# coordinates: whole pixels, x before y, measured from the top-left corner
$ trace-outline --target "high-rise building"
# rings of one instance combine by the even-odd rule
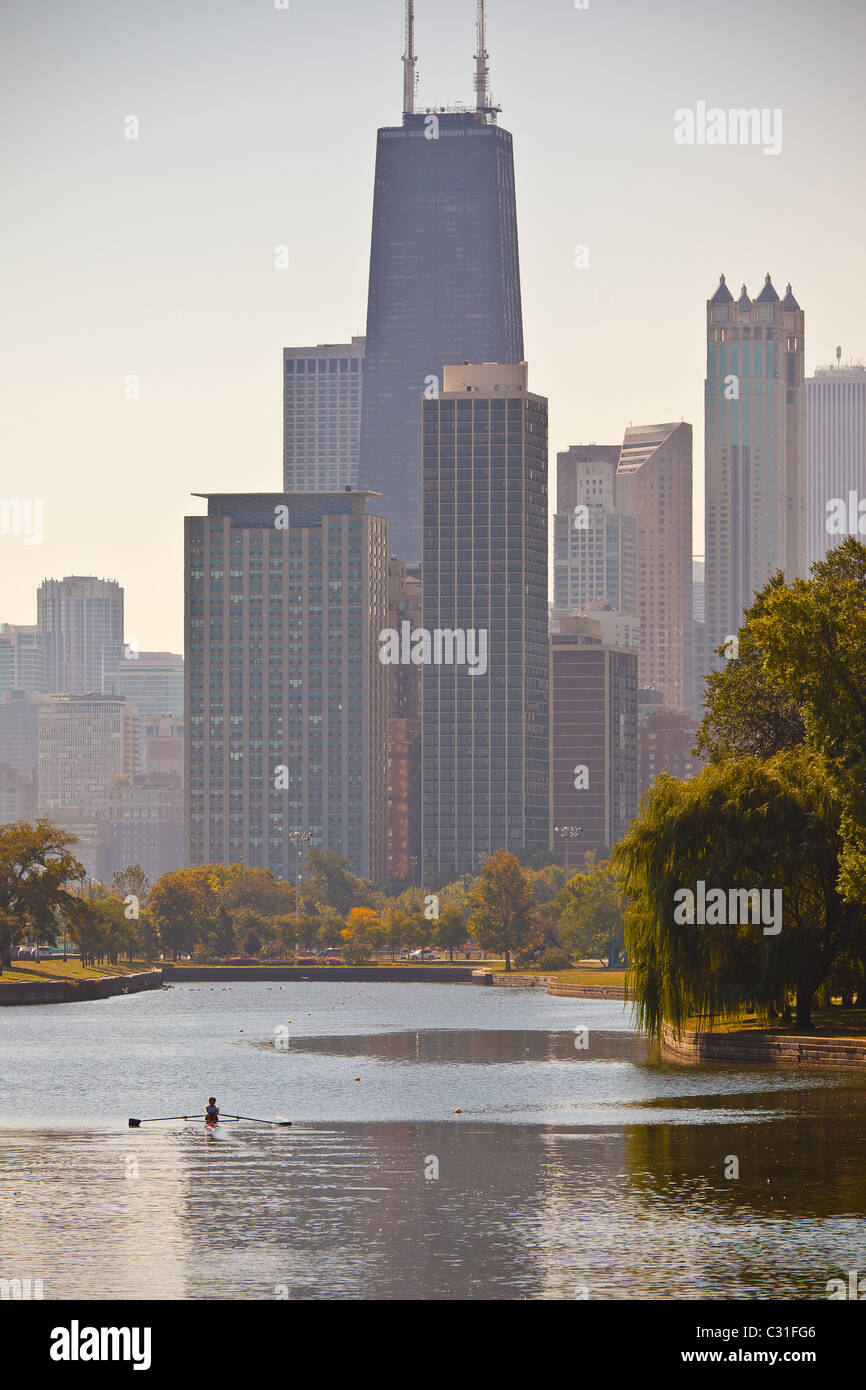
[[[579,615],[586,614],[594,604],[632,615],[636,614],[635,568],[636,519],[615,506],[616,469],[620,448],[573,446],[557,456],[557,511],[554,518],[554,608]]]
[[[707,370],[705,397],[706,640],[711,666],[717,667],[723,660],[713,653],[739,631],[745,611],[776,570],[782,570],[789,581],[806,573],[806,390],[804,376],[804,315],[789,285],[781,301],[768,275],[757,299],[751,300],[744,285],[736,301],[721,276],[719,287],[707,304]]]
[[[372,225],[359,483],[382,494],[381,510],[388,516],[391,550],[413,564],[421,558],[421,396],[436,397],[446,363],[521,362],[524,356],[512,136],[496,124],[498,110],[487,93],[487,58],[482,7],[476,58],[476,109],[454,106],[416,112],[413,28],[410,15],[404,61],[404,108],[402,125],[378,130]]]
[[[819,367],[806,381],[808,436],[808,562],[810,566],[820,560],[850,533],[862,541],[866,538],[866,364],[841,365],[841,351],[839,347],[836,366]]]
[[[350,343],[287,348],[283,352],[283,468],[284,490],[288,492],[333,492],[346,486],[357,487],[364,364],[364,336],[353,336]]]
[[[111,787],[116,777],[133,775],[138,769],[138,713],[121,698],[97,695],[71,696],[62,695],[52,699],[40,707],[38,731],[38,812],[49,817],[57,810],[75,810],[107,818]]]
[[[8,690],[31,691],[41,691],[45,689],[45,678],[43,644],[36,626],[14,625],[0,622],[0,700]]]
[[[445,365],[444,388],[438,399],[424,399],[424,492],[423,619],[430,649],[423,663],[423,852],[426,881],[477,870],[481,856],[499,849],[548,846],[547,451],[547,401],[527,390],[527,365]]]
[[[7,763],[0,762],[0,825],[12,824],[20,821],[30,823],[34,820],[36,811],[36,786],[34,777],[28,777]]]
[[[421,669],[418,665],[397,663],[389,667],[388,711],[389,777],[388,879],[392,885],[404,888],[417,882],[421,863],[421,708],[422,686]],[[403,622],[409,622],[411,630],[417,629],[422,623],[422,586],[419,568],[410,568],[397,557],[391,555],[389,563],[388,594],[388,628],[395,631],[401,630]]]
[[[142,721],[144,729],[144,750],[143,771],[147,774],[183,774],[184,766],[184,730],[183,719],[169,716],[157,718],[149,718]]]
[[[137,708],[142,718],[142,733],[144,728],[144,720],[167,715],[182,716],[184,697],[184,659],[182,655],[165,652],[138,651],[121,643],[106,644],[103,655],[103,672],[102,693],[120,695]]]
[[[108,812],[109,833],[107,869],[112,873],[139,863],[152,884],[163,874],[182,867],[184,852],[184,803],[182,777],[178,774],[138,774],[117,779],[110,793]]]
[[[699,724],[685,713],[660,710],[645,713],[641,707],[638,721],[639,795],[651,787],[659,773],[663,771],[678,779],[687,779],[698,774],[703,766],[703,759],[692,752]]]
[[[636,608],[641,627],[640,635],[639,684],[659,689],[672,709],[691,710],[694,702],[692,559],[692,427],[687,423],[676,423],[627,428],[616,472],[616,506],[634,518],[636,527]]]
[[[387,674],[376,653],[387,615],[387,522],[364,510],[369,493],[346,490],[336,493],[207,495],[208,515],[185,518],[186,619],[186,862],[190,865],[239,862],[272,869],[277,877],[294,879],[296,856],[292,833],[310,834],[304,846],[327,849],[349,858],[356,873],[384,882],[386,871],[387,795]]]
[[[563,618],[560,632],[550,635],[550,848],[568,870],[582,868],[586,851],[607,851],[622,837],[637,808],[637,706],[638,652],[602,645],[598,623],[587,617]]]
[[[38,741],[39,711],[43,706],[51,703],[52,697],[47,693],[13,690],[7,692],[0,702],[0,750],[3,762],[27,777],[36,776],[38,765]]]
[[[114,580],[103,580],[90,576],[68,576],[61,580],[45,579],[37,591],[37,628],[43,642],[45,687],[49,692],[79,695],[102,692],[103,648],[109,643],[124,641],[124,596],[122,587]]]

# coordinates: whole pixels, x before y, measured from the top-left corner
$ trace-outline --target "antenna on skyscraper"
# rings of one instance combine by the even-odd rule
[[[415,67],[416,61],[414,49],[414,0],[406,0],[405,7],[405,49],[403,57],[403,113],[410,115],[414,114],[416,75]]]
[[[489,70],[487,64],[489,56],[486,50],[486,35],[485,0],[477,0],[477,51],[475,56],[476,64],[475,86],[476,94],[476,111],[484,114],[488,108],[488,84]]]

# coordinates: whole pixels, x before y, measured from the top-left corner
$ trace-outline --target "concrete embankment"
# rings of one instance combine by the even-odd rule
[[[73,981],[45,980],[34,982],[0,981],[0,1006],[44,1004],[53,1004],[94,1000],[161,988],[163,981],[163,968],[156,968],[139,973]]]
[[[471,967],[447,966],[393,966],[354,967],[342,966],[195,966],[167,964],[163,967],[166,983],[195,982],[225,982],[248,981],[260,982],[319,981],[335,980],[340,981],[394,983],[470,983],[473,972]]]
[[[473,982],[482,985],[518,988],[544,988],[549,995],[565,997],[624,1000],[625,996],[624,985],[588,985],[563,982],[554,977],[516,973],[500,973],[477,969],[473,972]]]
[[[751,1062],[756,1064],[825,1066],[843,1069],[849,1068],[866,1069],[866,1039],[782,1034],[769,1029],[722,1033],[683,1030],[679,1033],[666,1023],[660,1041],[661,1056],[680,1061],[703,1062]]]

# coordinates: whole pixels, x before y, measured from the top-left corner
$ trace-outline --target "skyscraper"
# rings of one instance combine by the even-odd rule
[[[562,618],[561,631],[550,636],[550,847],[569,871],[582,868],[586,851],[609,850],[625,832],[637,806],[638,652],[612,648],[602,644],[598,624],[588,617]]]
[[[68,576],[61,580],[45,579],[37,591],[37,628],[43,644],[45,690],[56,693],[85,694],[101,692],[103,649],[107,643],[124,641],[124,591],[116,581],[99,579],[92,576]]]
[[[574,446],[557,455],[557,511],[554,518],[554,579],[553,602],[556,610],[585,614],[595,605],[605,606],[622,614],[634,615],[636,611],[635,576],[636,519],[615,506],[616,469],[621,449],[616,446]]]
[[[673,423],[627,428],[616,472],[616,507],[634,517],[636,528],[636,607],[641,626],[640,638],[639,685],[661,691],[670,709],[692,711],[694,698],[694,636],[692,579],[692,427],[687,423]]]
[[[789,581],[806,573],[806,390],[804,378],[804,315],[789,285],[781,301],[767,274],[764,285],[754,302],[744,286],[735,301],[722,275],[718,289],[707,303],[707,369],[705,396],[706,638],[709,662],[715,667],[722,659],[712,654],[742,625],[743,613],[774,572],[782,570]]]
[[[423,662],[422,765],[424,870],[430,883],[443,875],[476,871],[481,856],[499,849],[548,848],[547,447],[547,401],[527,390],[527,365],[445,366],[441,397],[424,401],[424,487],[423,624],[430,641],[430,658]],[[453,653],[466,652],[462,663]]]
[[[364,359],[364,337],[355,336],[348,344],[321,344],[315,347],[284,348],[283,355],[283,485],[286,492],[327,492],[357,486]]]
[[[808,565],[821,559],[849,533],[866,540],[866,367],[863,363],[841,366],[841,349],[837,349],[837,365],[818,368],[806,382],[808,435]]]
[[[42,639],[36,626],[0,623],[0,700],[7,690],[40,691],[45,689],[44,656]]]
[[[421,558],[421,393],[433,398],[440,387],[445,363],[522,362],[524,354],[512,143],[511,134],[496,124],[498,109],[488,97],[483,5],[479,6],[475,110],[445,106],[415,113],[412,5],[407,6],[403,125],[378,130],[375,176],[359,477],[361,485],[382,493],[381,511],[388,516],[391,551],[412,564]]]
[[[387,616],[387,522],[364,511],[368,494],[347,490],[336,493],[207,495],[208,515],[185,518],[186,619],[186,851],[188,864],[247,862],[294,881],[296,856],[292,833],[309,833],[308,845],[346,855],[357,873],[384,882],[386,870],[387,794],[387,673],[377,658],[377,642]]]

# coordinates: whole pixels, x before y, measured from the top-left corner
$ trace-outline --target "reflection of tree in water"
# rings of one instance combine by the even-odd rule
[[[574,1061],[577,1065],[583,1060],[637,1060],[643,1055],[643,1045],[630,1033],[589,1029],[589,1047],[583,1051],[575,1049],[575,1031],[547,1032],[524,1030],[432,1030],[357,1036],[300,1037],[292,1040],[292,1050],[336,1056],[369,1057],[388,1062],[417,1062],[423,1064],[470,1063],[484,1065],[520,1062]]]
[[[632,1194],[659,1214],[675,1209],[713,1209],[717,1220],[750,1213],[781,1218],[866,1218],[866,1152],[861,1141],[866,1113],[866,1091],[846,1080],[844,1084],[711,1097],[683,1097],[658,1103],[669,1109],[731,1110],[779,1113],[779,1117],[723,1124],[701,1123],[630,1125],[625,1130],[625,1159]],[[739,1178],[725,1179],[726,1158],[731,1154],[739,1159]]]

